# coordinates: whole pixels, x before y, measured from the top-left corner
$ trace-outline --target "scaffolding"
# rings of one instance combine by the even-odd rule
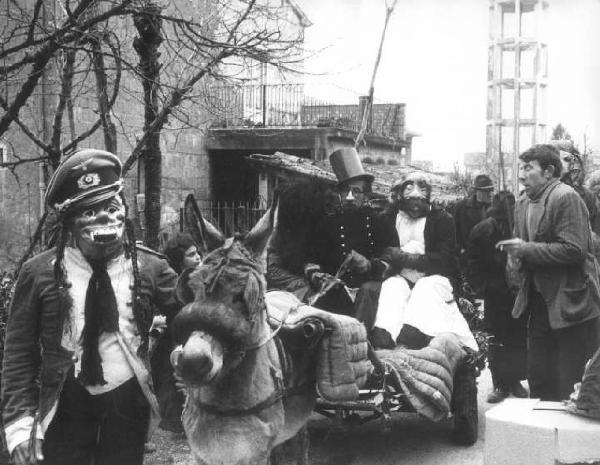
[[[487,158],[497,169],[497,177],[500,188],[518,192],[518,155],[532,145],[546,139],[546,127],[547,45],[543,42],[545,21],[545,14],[549,4],[543,0],[490,0],[489,14],[490,22],[489,33],[488,82],[486,152]]]

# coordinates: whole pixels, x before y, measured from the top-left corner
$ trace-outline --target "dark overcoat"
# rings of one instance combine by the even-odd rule
[[[532,201],[525,193],[518,199],[515,208],[515,236],[527,241],[522,247],[523,255],[524,276],[513,309],[513,317],[518,318],[527,310],[532,282],[543,297],[548,309],[550,326],[554,329],[569,327],[590,319],[597,318],[600,314],[600,290],[598,272],[598,265],[594,257],[588,211],[582,199],[573,188],[556,179],[549,182],[539,197]],[[533,237],[529,236],[527,221],[529,207],[534,203],[541,203],[542,213],[534,224],[530,224]]]

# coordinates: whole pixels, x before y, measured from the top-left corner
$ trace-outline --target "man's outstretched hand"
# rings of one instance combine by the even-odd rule
[[[496,246],[499,250],[507,252],[509,256],[519,259],[523,256],[523,250],[527,243],[523,240],[519,238],[506,239],[508,240],[499,241]]]
[[[35,465],[44,460],[42,449],[43,440],[38,439],[34,439],[33,443],[29,440],[23,442],[17,445],[12,454],[12,460],[15,465]]]

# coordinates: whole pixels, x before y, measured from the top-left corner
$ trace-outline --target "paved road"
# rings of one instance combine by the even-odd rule
[[[479,438],[476,444],[470,447],[458,446],[452,443],[450,435],[452,426],[449,421],[434,423],[418,417],[414,414],[397,414],[393,417],[390,432],[384,433],[381,419],[356,427],[338,427],[330,420],[317,416],[310,421],[311,435],[311,449],[312,465],[459,465],[481,465],[483,461],[484,443],[484,412],[491,407],[484,400],[491,387],[490,371],[485,370],[478,379],[479,431]]]

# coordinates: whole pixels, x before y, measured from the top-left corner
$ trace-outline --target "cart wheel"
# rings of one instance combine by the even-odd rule
[[[473,364],[464,362],[459,364],[454,377],[454,386],[452,402],[452,410],[454,419],[453,440],[457,443],[463,445],[472,445],[477,441],[478,435],[478,419],[477,388],[475,368]]]

